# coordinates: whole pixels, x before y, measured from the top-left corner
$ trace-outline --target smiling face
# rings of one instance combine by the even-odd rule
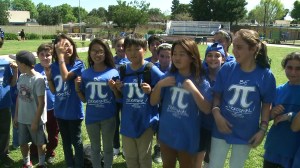
[[[124,43],[124,39],[121,39],[117,41],[115,47],[117,57],[118,56],[125,57]]]
[[[224,57],[222,57],[221,53],[217,51],[211,51],[209,52],[208,52],[205,58],[205,61],[210,69],[219,69],[224,62]]]
[[[96,43],[91,46],[90,55],[91,59],[94,63],[94,65],[98,65],[103,63],[105,59],[105,50],[103,46],[97,43]]]
[[[159,41],[155,40],[150,44],[149,45],[149,49],[152,54],[152,56],[157,57],[157,52],[158,46],[162,43]]]
[[[40,62],[43,67],[50,67],[52,59],[52,51],[50,50],[42,50],[42,51],[38,53],[38,58]]]
[[[250,47],[238,34],[233,40],[233,53],[236,59],[236,63],[237,62],[242,65],[248,62],[255,62],[255,53],[257,49],[256,47]]]
[[[287,61],[285,68],[284,68],[286,76],[288,79],[290,84],[295,85],[299,85],[300,83],[300,60],[294,59]]]
[[[138,65],[142,63],[143,63],[145,52],[146,54],[146,49],[138,45],[130,45],[132,46],[128,46],[125,50],[126,55],[129,61],[134,65]]]

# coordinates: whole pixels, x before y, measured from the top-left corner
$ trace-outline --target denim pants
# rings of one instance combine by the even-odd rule
[[[11,116],[10,108],[8,107],[9,108],[0,109],[0,159],[1,159],[7,155],[8,153],[9,144],[10,134]]]
[[[113,117],[99,122],[86,125],[87,132],[91,143],[92,156],[91,154],[93,168],[101,168],[101,158],[100,154],[101,148],[101,138],[102,136],[102,140],[104,155],[104,168],[110,168],[112,167],[113,157],[113,141],[115,128],[116,126],[115,117]]]
[[[229,164],[230,164],[229,168],[243,168],[244,164],[248,157],[251,148],[249,145],[245,144],[228,144],[225,140],[212,137],[211,144],[210,159],[209,168],[223,168],[230,147],[232,147],[230,160]]]
[[[57,119],[58,124],[62,139],[64,155],[67,166],[68,167],[82,168],[84,165],[83,145],[82,141],[81,132],[82,119],[76,120],[69,120]],[[75,156],[73,159],[73,154],[72,145],[73,145],[75,152]]]

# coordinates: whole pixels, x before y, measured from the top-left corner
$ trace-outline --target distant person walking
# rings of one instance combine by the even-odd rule
[[[0,28],[0,36],[2,40],[3,43],[4,41],[4,36],[5,34],[1,27]]]
[[[23,28],[20,33],[19,32],[19,36],[21,37],[21,40],[25,40],[25,33]]]

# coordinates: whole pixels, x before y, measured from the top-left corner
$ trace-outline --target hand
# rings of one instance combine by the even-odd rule
[[[277,115],[274,120],[274,125],[276,125],[281,122],[289,120],[289,118],[288,113],[285,114]]]
[[[151,86],[147,83],[141,83],[140,87],[141,85],[141,88],[145,94],[150,94],[152,89],[151,90]]]
[[[274,107],[271,109],[271,117],[274,119],[286,109],[281,105],[278,105]]]
[[[265,134],[266,133],[262,130],[259,130],[248,142],[252,148],[256,148],[259,144],[260,145],[264,138]]]
[[[64,60],[64,56],[66,52],[67,51],[65,47],[66,43],[66,41],[62,39],[61,41],[60,41],[56,44],[55,45],[56,54],[57,54],[59,60]]]
[[[116,80],[116,86],[117,90],[121,92],[122,90],[123,84],[120,80]]]
[[[15,116],[13,120],[13,126],[16,128],[18,128],[18,119],[17,118],[19,117]]]
[[[220,113],[219,111],[218,114],[214,114],[215,121],[218,129],[221,133],[228,134],[232,133],[231,127],[232,129],[232,124],[223,117]]]
[[[81,76],[77,76],[74,81],[75,85],[75,90],[78,91],[80,90],[80,87],[82,80]]]
[[[194,84],[190,79],[186,79],[183,83],[183,88],[189,91],[190,92],[194,92],[192,91],[198,90]]]
[[[38,122],[37,124],[34,120],[31,125],[31,131],[36,132],[37,132],[38,128]]]
[[[163,79],[158,82],[159,86],[162,87],[175,86],[176,82],[175,77],[173,76],[169,76]]]
[[[111,80],[108,80],[108,84],[110,88],[112,91],[116,91],[117,90],[116,83],[113,79],[109,79]]]
[[[18,64],[17,66],[16,62],[13,62],[11,63],[10,64],[11,69],[12,67],[13,73],[18,73]]]

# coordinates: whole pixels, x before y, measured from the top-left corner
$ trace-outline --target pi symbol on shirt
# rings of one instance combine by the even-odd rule
[[[249,86],[231,85],[228,90],[231,91],[233,90],[234,93],[232,98],[229,102],[230,105],[234,105],[235,104],[239,101],[240,101],[240,105],[244,108],[248,108],[253,102],[253,101],[248,102],[247,98],[250,92],[255,92],[255,87]]]
[[[133,97],[135,93],[138,97],[139,98],[143,98],[144,96],[144,94],[142,90],[138,88],[138,84],[136,83],[129,83],[127,84],[129,88],[128,97],[129,98],[133,98]]]
[[[96,95],[97,94],[99,98],[103,99],[107,97],[108,94],[106,92],[104,95],[103,91],[103,87],[107,86],[108,85],[104,82],[89,82],[86,86],[86,88],[89,88],[90,86],[91,90],[90,99],[94,99]]]
[[[56,88],[56,92],[58,92],[62,90],[63,88],[63,91],[67,91],[69,87],[68,86],[67,82],[65,82],[63,81],[61,76],[57,76],[53,79],[58,81],[58,84]]]
[[[183,89],[177,87],[173,87],[170,89],[172,93],[170,94],[172,95],[171,100],[173,106],[175,102],[177,99],[176,105],[177,103],[177,107],[179,107],[181,109],[185,109],[188,105],[188,103],[184,103],[183,101],[184,95],[189,94],[190,94],[189,92]]]

